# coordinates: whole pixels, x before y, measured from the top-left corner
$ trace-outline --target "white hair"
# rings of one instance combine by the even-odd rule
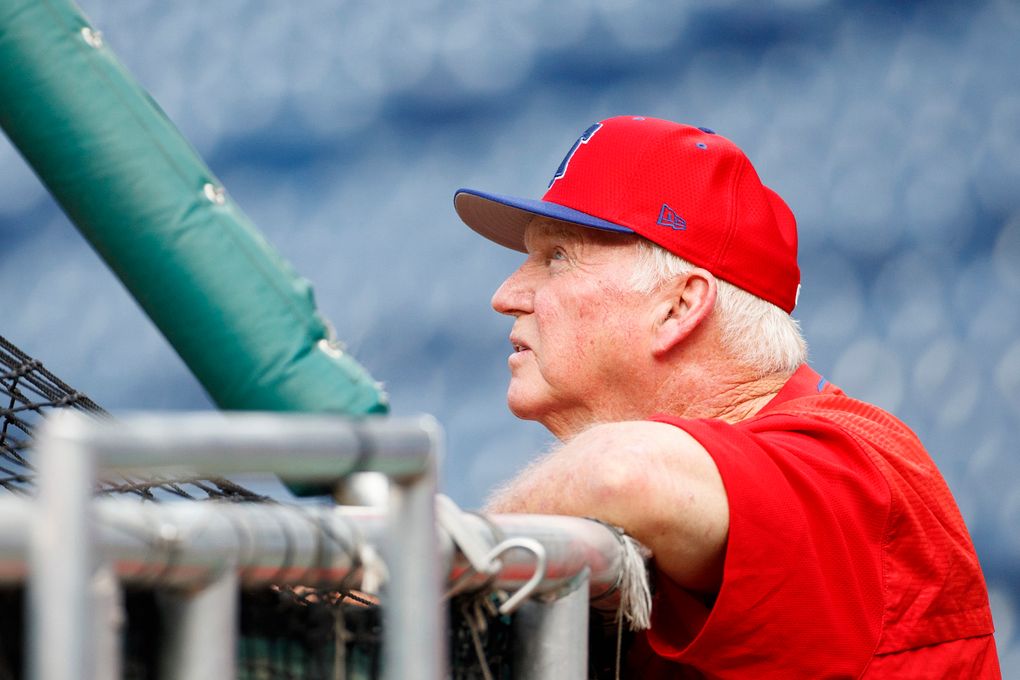
[[[718,291],[715,309],[722,328],[722,345],[735,359],[750,368],[760,377],[778,373],[791,373],[807,360],[807,346],[800,329],[799,323],[782,309],[736,286],[716,277]],[[630,281],[635,290],[650,293],[667,281],[677,276],[688,274],[698,266],[677,256],[654,243],[639,237],[635,270]]]

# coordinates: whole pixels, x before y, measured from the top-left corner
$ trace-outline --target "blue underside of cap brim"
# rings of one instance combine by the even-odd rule
[[[587,227],[620,233],[635,233],[631,229],[571,208],[547,201],[494,194],[470,189],[459,189],[455,194],[454,200],[457,213],[467,225],[490,240],[512,249],[524,252],[524,229],[533,216],[538,215]]]

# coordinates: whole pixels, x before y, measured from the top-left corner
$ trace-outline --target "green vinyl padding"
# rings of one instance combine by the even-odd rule
[[[355,360],[328,343],[328,326],[316,310],[312,288],[272,249],[151,97],[137,84],[75,5],[65,0],[1,0],[0,5],[0,125],[73,222],[137,300],[219,407],[234,410],[336,412],[354,416],[387,412],[387,398],[379,385]]]

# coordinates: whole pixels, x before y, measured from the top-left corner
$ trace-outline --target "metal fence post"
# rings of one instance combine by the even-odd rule
[[[430,423],[428,428],[431,448],[426,471],[419,475],[392,480],[387,506],[387,529],[383,556],[388,572],[386,606],[383,611],[386,634],[384,641],[384,677],[388,680],[440,680],[446,673],[446,624],[440,600],[441,587],[448,565],[440,565],[441,559],[435,507],[436,463],[441,445],[441,434],[438,424]]]
[[[205,587],[195,591],[181,590],[168,594],[161,602],[165,622],[167,626],[167,637],[160,652],[161,679],[170,680],[222,679],[230,680],[236,677],[239,582],[236,570],[227,569]]]
[[[587,674],[588,648],[589,586],[587,569],[571,584],[572,590],[554,599],[536,598],[524,603],[516,613],[513,624],[515,636],[514,661],[516,680],[584,680]]]
[[[38,509],[33,517],[30,547],[29,596],[29,677],[35,680],[94,680],[95,670],[91,582],[95,564],[93,543],[94,531],[91,504],[95,475],[94,451],[79,437],[86,421],[63,412],[53,416],[41,435],[38,447]]]
[[[96,680],[121,680],[123,650],[121,642],[126,615],[124,610],[123,593],[120,583],[114,570],[111,565],[104,563],[97,571],[92,583],[92,593],[94,604],[96,667],[95,676]]]

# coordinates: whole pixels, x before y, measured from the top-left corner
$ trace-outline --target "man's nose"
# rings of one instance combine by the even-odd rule
[[[527,276],[522,265],[501,284],[492,297],[491,304],[494,310],[499,313],[514,316],[530,313],[532,301],[532,288],[527,281]]]

